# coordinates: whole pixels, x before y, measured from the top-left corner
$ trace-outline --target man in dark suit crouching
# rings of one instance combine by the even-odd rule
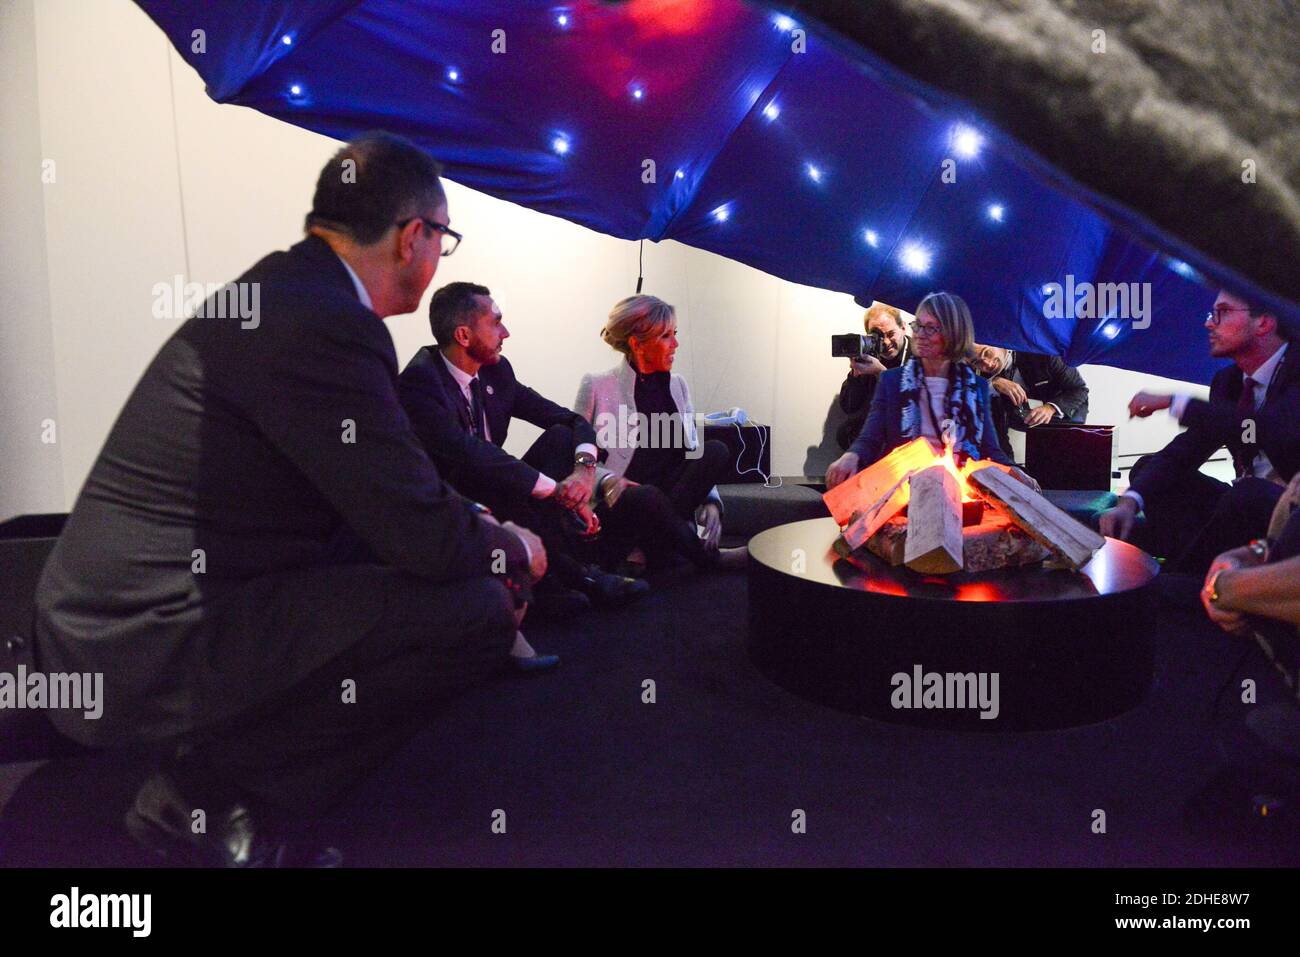
[[[176,331],[149,365],[119,416],[80,494],[38,586],[37,650],[43,670],[104,673],[105,704],[99,721],[71,712],[51,712],[62,733],[90,746],[159,745],[163,768],[143,785],[126,820],[133,837],[167,856],[230,866],[335,863],[339,854],[304,839],[304,826],[395,748],[439,699],[505,666],[516,632],[515,592],[545,573],[545,548],[527,529],[486,520],[439,477],[397,401],[397,359],[382,317],[411,312],[455,242],[437,163],[404,138],[370,133],[341,148],[320,174],[303,242],[262,259],[237,281],[255,291],[256,321],[223,318],[213,299]]]

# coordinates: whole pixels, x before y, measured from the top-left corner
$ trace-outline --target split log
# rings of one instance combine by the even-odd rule
[[[868,510],[902,479],[914,470],[928,467],[934,464],[936,457],[934,449],[926,438],[918,438],[895,449],[878,461],[866,467],[839,485],[825,493],[823,497],[828,509],[838,525],[844,527],[858,514]]]
[[[908,502],[910,491],[908,482],[915,472],[908,471],[876,501],[860,512],[856,513],[843,531],[844,540],[854,549],[861,547],[883,525],[899,514]]]
[[[910,479],[911,492],[908,507],[908,528],[904,556],[907,567],[919,572],[934,574],[947,574],[963,568],[962,505],[957,479],[941,464],[917,472]]]
[[[1105,538],[1076,520],[1025,484],[999,469],[984,469],[971,474],[969,481],[970,486],[1010,520],[1057,556],[1069,567],[1076,570],[1086,564],[1105,543]]]

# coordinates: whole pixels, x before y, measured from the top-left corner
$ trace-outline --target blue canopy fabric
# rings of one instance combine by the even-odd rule
[[[735,0],[636,0],[616,5],[587,0],[559,4],[535,0],[247,0],[136,0],[205,81],[209,95],[342,140],[374,128],[409,136],[445,164],[450,180],[622,239],[672,239],[737,260],[782,278],[913,309],[925,292],[947,288],[969,302],[981,341],[1206,383],[1220,363],[1209,357],[1202,323],[1220,283],[1240,288],[1226,267],[1125,217],[980,119],[852,44],[766,7]],[[1282,303],[1287,322],[1297,319],[1294,305]]]

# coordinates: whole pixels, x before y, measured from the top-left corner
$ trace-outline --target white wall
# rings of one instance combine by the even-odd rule
[[[57,431],[58,411],[53,375],[54,351],[50,325],[49,280],[46,259],[44,192],[40,127],[35,105],[38,99],[34,11],[31,2],[13,3],[0,3],[0,63],[4,64],[5,79],[0,85],[0,195],[3,227],[0,231],[0,418],[0,519],[21,512],[59,511],[64,509],[61,452]],[[52,420],[56,427],[52,437],[44,424]]]
[[[0,292],[11,312],[2,327],[4,489],[0,516],[70,506],[131,386],[177,322],[152,318],[152,287],[179,274],[202,283],[229,281],[262,255],[297,240],[317,172],[336,146],[332,141],[242,108],[214,104],[204,95],[202,82],[138,8],[125,0],[3,0],[3,169],[39,169],[39,157],[56,160],[57,181],[37,188],[37,175],[0,178],[6,227],[1,233]],[[773,428],[773,467],[780,474],[802,474],[846,367],[829,356],[828,335],[861,329],[861,311],[847,296],[795,285],[708,253],[669,242],[645,245],[646,290],[678,306],[681,346],[677,360],[702,412],[739,405]],[[513,332],[506,350],[525,381],[559,401],[570,402],[582,372],[610,367],[617,357],[596,335],[611,304],[634,291],[638,246],[449,183],[451,220],[467,237],[456,256],[443,262],[434,285],[464,278],[491,286]],[[1092,421],[1119,424],[1121,452],[1147,451],[1164,443],[1175,429],[1164,416],[1127,426],[1123,405],[1149,378],[1096,366],[1083,370],[1093,389]],[[401,363],[430,338],[422,311],[388,320]],[[38,423],[57,408],[58,445],[40,445]],[[508,447],[522,453],[535,430],[520,427]]]

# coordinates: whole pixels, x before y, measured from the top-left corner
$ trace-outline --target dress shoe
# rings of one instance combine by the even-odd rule
[[[553,669],[560,664],[560,656],[552,654],[536,654],[528,657],[513,657],[512,660],[516,669],[525,674],[533,674],[545,672]]]
[[[183,796],[170,776],[160,771],[144,782],[125,818],[126,828],[133,839],[171,864],[230,868],[337,867],[342,864],[342,854],[335,847],[313,848],[292,845],[288,841],[270,836],[255,822],[248,806],[238,802],[222,809],[205,808],[205,833],[193,833],[196,807]]]
[[[589,566],[579,586],[585,595],[598,607],[611,607],[623,604],[643,596],[650,591],[650,585],[645,581],[637,578],[609,573],[595,566]]]

